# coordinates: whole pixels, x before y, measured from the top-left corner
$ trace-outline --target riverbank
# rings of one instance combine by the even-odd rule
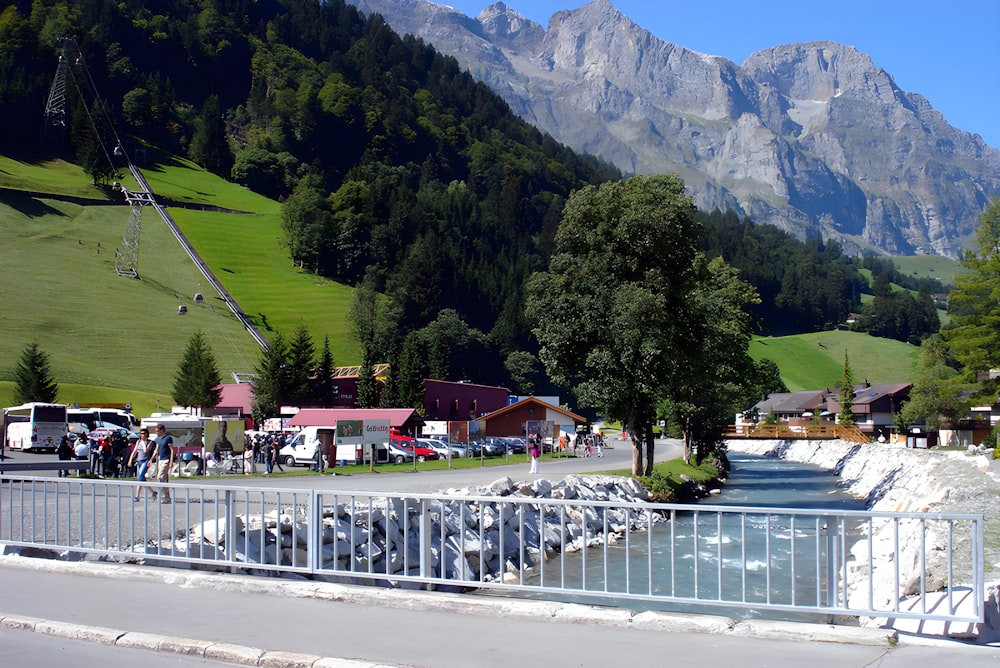
[[[729,450],[750,455],[774,457],[819,466],[838,476],[843,490],[863,500],[869,510],[895,512],[983,513],[986,529],[984,556],[987,590],[982,596],[988,598],[986,627],[979,635],[999,635],[1000,624],[996,622],[996,594],[1000,581],[1000,480],[993,469],[993,463],[987,456],[958,451],[920,450],[880,444],[861,445],[844,441],[773,440],[729,440]],[[879,589],[887,596],[896,596],[895,582],[879,580],[877,574],[872,574]],[[885,559],[903,559],[906,555],[882,554]],[[943,575],[939,571],[931,581],[942,582]],[[936,567],[929,564],[928,571]]]

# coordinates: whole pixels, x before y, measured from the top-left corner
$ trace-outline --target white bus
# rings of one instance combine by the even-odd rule
[[[67,409],[66,405],[32,402],[18,406],[5,408],[3,412],[5,438],[6,446],[12,450],[48,450],[55,452],[63,436],[67,435]]]

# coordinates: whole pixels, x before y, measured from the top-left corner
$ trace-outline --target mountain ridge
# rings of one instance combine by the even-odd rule
[[[897,255],[928,253],[960,258],[990,197],[1000,195],[1000,152],[975,135],[952,128],[922,95],[900,90],[891,75],[854,47],[823,41],[769,47],[753,53],[741,64],[661,40],[625,16],[608,0],[597,0],[574,10],[555,12],[545,28],[500,2],[487,7],[475,18],[425,0],[348,0],[366,13],[379,12],[397,32],[414,34],[448,54],[501,95],[516,113],[565,144],[611,161],[626,173],[678,172],[701,209],[732,209],[759,222],[773,224],[802,238],[816,235],[839,241],[850,253],[868,250]]]

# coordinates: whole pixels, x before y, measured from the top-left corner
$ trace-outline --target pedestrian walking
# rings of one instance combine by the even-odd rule
[[[530,473],[533,474],[539,474],[539,462],[540,452],[537,443],[532,443],[530,450],[530,458],[531,462]]]
[[[283,472],[285,472],[281,464],[282,458],[280,452],[286,441],[284,435],[277,437],[272,450],[272,470],[275,468]]]
[[[174,461],[174,455],[173,438],[166,431],[164,425],[156,425],[156,435],[153,440],[155,445],[154,450],[154,457],[157,467],[157,480],[162,483],[169,483],[169,477]],[[161,487],[161,503],[168,504],[172,502],[169,487]]]
[[[263,450],[263,454],[266,474],[270,474],[273,472],[274,452],[274,443],[269,439],[264,443]]]
[[[149,433],[148,429],[140,429],[139,438],[130,454],[128,461],[128,468],[135,466],[136,470],[137,480],[140,484],[146,482],[149,465],[155,444],[149,438]],[[134,497],[134,501],[139,501],[142,488],[142,485],[138,485]],[[157,497],[157,491],[151,490],[154,501]]]

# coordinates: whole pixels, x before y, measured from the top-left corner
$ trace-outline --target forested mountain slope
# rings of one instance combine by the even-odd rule
[[[973,134],[954,128],[919,93],[900,90],[891,75],[854,47],[826,41],[777,46],[754,53],[741,64],[662,41],[618,11],[609,0],[567,2],[543,27],[517,13],[518,1],[496,2],[471,18],[442,3],[419,0],[349,0],[366,11],[380,13],[398,32],[416,34],[450,55],[503,96],[517,113],[571,147],[607,158],[627,173],[679,173],[703,210],[726,209],[781,228],[800,238],[820,236],[837,241],[852,254],[871,249],[894,256],[928,252],[958,259],[990,197],[1000,196],[1000,152]],[[726,21],[726,16],[705,16],[704,21]]]

